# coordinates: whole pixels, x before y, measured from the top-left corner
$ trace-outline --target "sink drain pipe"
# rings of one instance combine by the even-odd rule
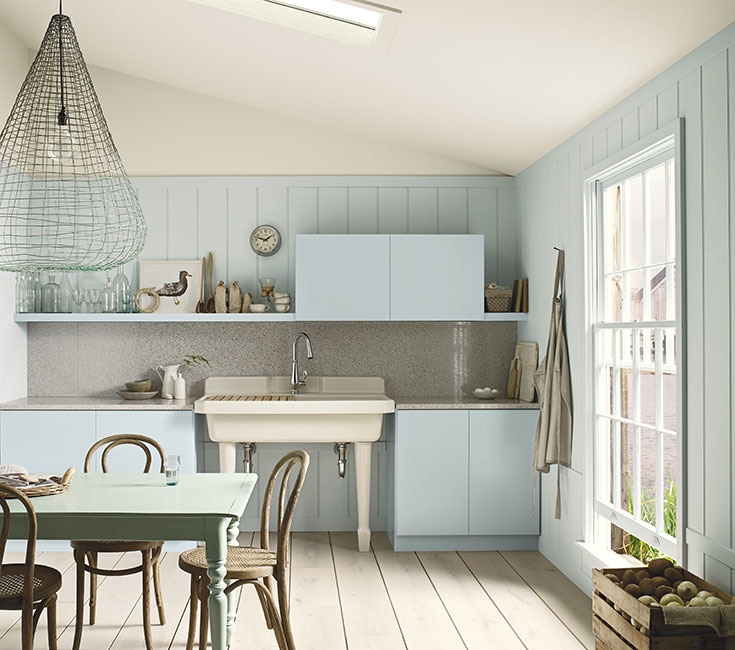
[[[252,468],[253,462],[252,456],[256,453],[257,449],[256,444],[252,443],[244,442],[242,445],[244,453],[243,464],[245,473],[252,473]]]
[[[335,443],[334,448],[334,453],[338,456],[337,465],[339,478],[345,478],[346,464],[346,443]]]

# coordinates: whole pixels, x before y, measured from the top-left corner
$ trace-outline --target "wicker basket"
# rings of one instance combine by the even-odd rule
[[[492,284],[487,284],[485,290],[486,312],[505,312],[509,311],[512,297],[512,289]]]
[[[76,468],[70,467],[66,471],[62,477],[55,476],[51,476],[46,479],[42,479],[40,483],[30,483],[21,480],[11,475],[0,476],[0,484],[5,483],[14,487],[22,491],[26,496],[31,497],[42,496],[61,493],[65,491],[70,487],[73,476]]]

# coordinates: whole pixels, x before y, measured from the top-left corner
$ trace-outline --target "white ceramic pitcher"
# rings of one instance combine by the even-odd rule
[[[167,399],[173,399],[175,390],[175,381],[178,374],[181,364],[174,364],[176,365],[158,366],[156,370],[162,382],[161,397]]]

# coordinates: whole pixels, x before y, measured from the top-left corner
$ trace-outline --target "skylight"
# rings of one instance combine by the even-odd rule
[[[196,3],[247,16],[364,47],[371,47],[376,44],[380,32],[387,26],[390,33],[395,30],[395,23],[401,12],[387,7],[357,0],[344,1],[332,0],[190,0]],[[383,25],[387,17],[389,25]]]

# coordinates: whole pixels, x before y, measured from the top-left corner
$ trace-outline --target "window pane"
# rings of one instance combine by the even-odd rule
[[[663,236],[666,231],[668,200],[666,167],[663,163],[645,173],[646,232],[646,238],[649,250],[648,264],[660,264],[667,261],[667,237]]]
[[[625,269],[641,268],[644,264],[644,251],[643,247],[644,239],[643,208],[643,185],[641,175],[636,175],[623,183],[623,205],[622,226],[625,255],[623,261],[623,265]]]
[[[621,251],[621,236],[620,223],[621,207],[620,203],[621,195],[621,188],[619,184],[606,188],[603,193],[604,211],[604,221],[603,225],[605,246],[604,249],[604,258],[603,269],[606,274],[612,272],[621,270],[622,266]]]

